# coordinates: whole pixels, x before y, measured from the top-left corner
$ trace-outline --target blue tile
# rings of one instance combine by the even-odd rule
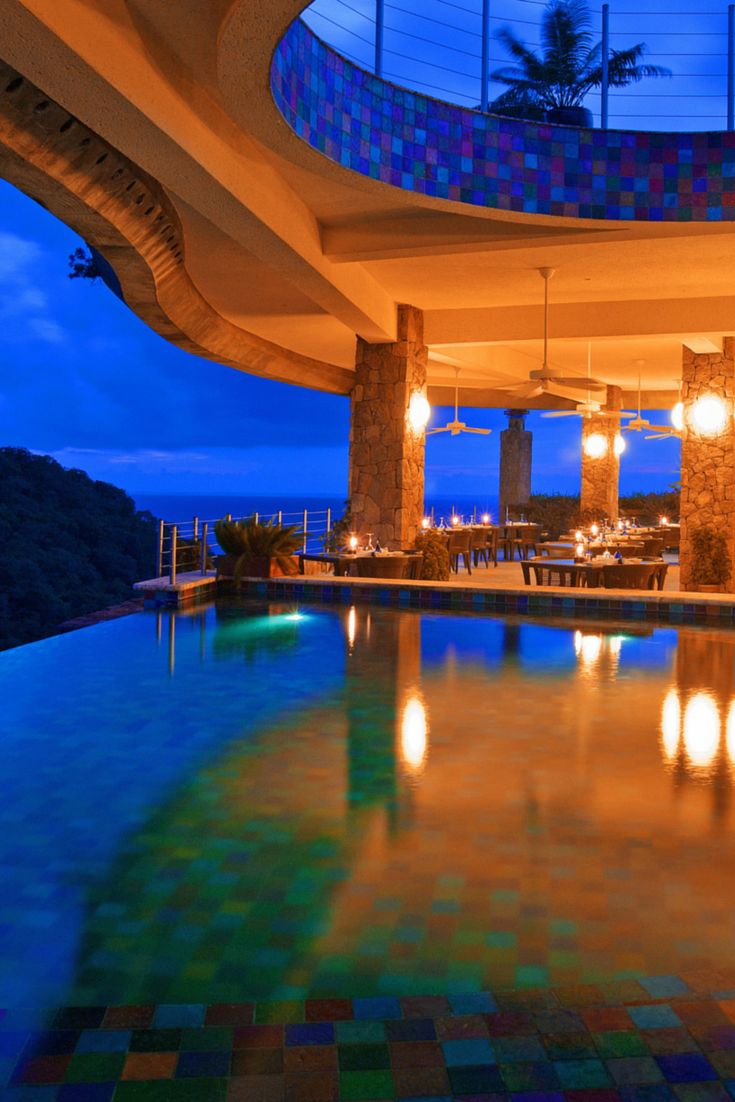
[[[285,1038],[287,1046],[293,1046],[326,1045],[334,1043],[334,1027],[331,1022],[323,1023],[291,1024],[285,1026]]]
[[[451,1067],[461,1066],[490,1065],[496,1062],[494,1052],[489,1040],[482,1038],[467,1038],[441,1042],[446,1064]]]
[[[76,1047],[76,1053],[107,1053],[124,1051],[128,1049],[132,1035],[131,1031],[117,1031],[116,1030],[87,1030],[83,1032]]]
[[[641,1029],[648,1029],[669,1028],[681,1026],[682,1022],[670,1006],[664,1004],[651,1006],[628,1006],[628,1012],[635,1025]]]
[[[180,1053],[176,1073],[176,1078],[215,1078],[229,1075],[230,1067],[230,1051],[188,1051]]]
[[[354,998],[353,1003],[353,1010],[356,1019],[378,1019],[401,1018],[401,1013],[399,999],[391,997],[372,997],[368,998]]]
[[[204,1004],[162,1004],[156,1008],[153,1022],[154,1028],[189,1027],[196,1027],[203,1026],[206,1008]]]
[[[479,1013],[498,1013],[498,1006],[492,994],[485,992],[472,993],[453,995],[449,998],[450,1005],[454,1014],[461,1015]]]
[[[690,990],[686,983],[675,975],[664,975],[662,976],[647,977],[639,980],[640,984],[644,987],[649,994],[656,998],[668,998],[685,995],[689,994]]]
[[[719,1078],[716,1072],[705,1056],[699,1053],[692,1052],[667,1055],[658,1057],[657,1062],[666,1079],[671,1082],[702,1082]]]

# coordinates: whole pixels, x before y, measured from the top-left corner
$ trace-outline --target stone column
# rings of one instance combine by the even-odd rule
[[[684,406],[684,423],[681,453],[681,511],[680,584],[682,589],[691,591],[692,533],[698,527],[710,525],[726,533],[731,562],[735,565],[735,428],[733,422],[733,408],[735,397],[735,341],[731,338],[724,338],[722,353],[696,354],[685,346],[683,350],[682,399]],[[727,413],[724,431],[711,435],[700,433],[691,423],[690,412],[695,401],[707,395],[715,395],[725,400]],[[735,576],[722,589],[726,592],[735,592]]]
[[[349,463],[349,493],[355,529],[361,536],[371,531],[382,545],[393,549],[411,546],[421,524],[424,502],[424,432],[416,433],[408,422],[408,407],[413,393],[425,394],[427,353],[423,340],[423,313],[412,306],[400,305],[398,309],[398,341],[390,344],[370,344],[359,338],[357,344],[355,384],[352,391]]]
[[[504,522],[507,508],[526,505],[529,500],[531,491],[532,446],[532,433],[525,429],[525,417],[529,410],[517,409],[509,409],[505,411],[508,418],[508,427],[500,433],[500,465],[499,510],[498,522]]]
[[[605,416],[601,414],[594,414],[582,420],[581,499],[581,512],[585,519],[600,521],[604,519],[615,520],[618,514],[619,476],[619,458],[615,452],[615,439],[620,431],[620,416]],[[619,386],[608,386],[605,409],[610,410],[620,410],[622,406],[622,392]],[[602,454],[589,455],[586,448],[592,436],[601,437],[605,445],[601,448]]]

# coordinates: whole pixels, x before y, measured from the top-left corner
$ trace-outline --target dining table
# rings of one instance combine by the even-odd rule
[[[639,560],[631,559],[619,560],[600,556],[596,558],[581,561],[543,557],[520,560],[525,585],[531,585],[531,573],[533,572],[535,584],[540,586],[557,584],[562,587],[587,588],[597,588],[604,584],[604,571],[613,568],[624,571],[633,570],[638,571],[642,565],[651,567],[648,589],[657,588],[662,590],[668,565],[664,560],[643,563]],[[556,583],[552,580],[554,575],[559,579]]]
[[[421,553],[417,551],[377,551],[360,550],[353,552],[344,550],[336,552],[298,552],[299,570],[303,574],[305,561],[319,562],[332,565],[336,577],[355,575],[359,577],[369,577],[395,579],[413,577],[416,565],[421,561]]]

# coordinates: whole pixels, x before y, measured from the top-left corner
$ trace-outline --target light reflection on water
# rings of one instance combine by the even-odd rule
[[[231,1001],[253,997],[431,992],[585,982],[730,965],[735,827],[731,797],[735,765],[735,636],[724,631],[560,623],[381,609],[225,604],[192,614],[139,616],[0,656],[0,689],[12,727],[6,748],[0,893],[13,934],[0,949],[0,1002],[17,1000],[18,959],[26,963],[23,1000],[72,1002]],[[21,862],[12,845],[23,824]],[[44,699],[26,689],[42,680]]]

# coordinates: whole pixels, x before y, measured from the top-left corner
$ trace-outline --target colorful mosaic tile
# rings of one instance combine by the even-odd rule
[[[503,210],[578,218],[662,222],[728,221],[735,218],[735,133],[661,133],[577,128],[502,118],[463,108],[390,84],[347,60],[317,38],[301,20],[293,22],[274,53],[270,86],[277,106],[296,135],[335,163],[375,180],[432,197]]]

